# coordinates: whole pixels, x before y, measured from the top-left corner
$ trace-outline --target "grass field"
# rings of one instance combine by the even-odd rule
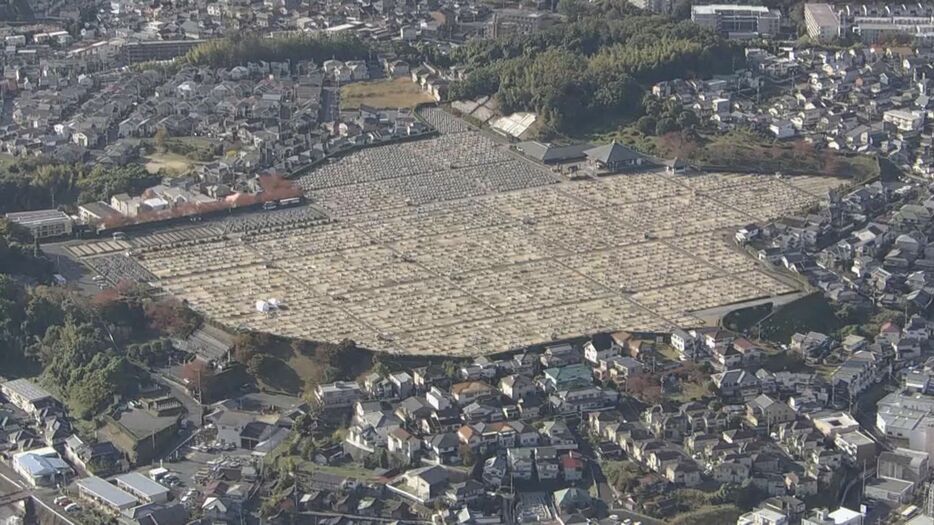
[[[15,158],[11,155],[6,153],[0,153],[0,169],[4,169],[15,162]]]
[[[751,328],[760,320],[772,311],[772,303],[763,304],[731,311],[724,316],[722,320],[722,325],[726,328],[733,331],[742,333]]]
[[[314,472],[320,472],[348,478],[362,480],[372,480],[376,478],[374,471],[352,464],[339,466],[320,465],[309,461],[302,461],[298,467],[301,472],[310,474]]]
[[[812,330],[827,333],[831,333],[840,328],[840,322],[837,318],[831,305],[820,293],[814,293],[780,307],[773,314],[760,324],[761,331],[760,338],[778,343],[788,343],[792,335],[797,332],[805,333]]]
[[[369,82],[363,82],[348,84],[341,87],[341,107],[345,109],[357,109],[361,104],[379,108],[391,108],[414,107],[421,103],[434,102],[434,99],[407,78],[400,78],[391,80],[381,80]]]
[[[845,155],[830,149],[818,150],[799,141],[771,141],[746,131],[736,130],[723,134],[703,134],[696,140],[683,140],[678,132],[663,136],[646,136],[631,126],[616,131],[594,135],[590,139],[596,142],[606,142],[616,140],[643,152],[665,158],[680,157],[701,168],[772,173],[779,171],[789,173],[822,174],[847,178],[857,181],[864,181],[879,175],[880,169],[878,162],[872,157],[864,155]]]
[[[672,399],[682,403],[695,400],[700,400],[710,396],[711,393],[708,389],[706,383],[697,383],[689,381],[681,381],[681,391],[675,394],[671,395]]]

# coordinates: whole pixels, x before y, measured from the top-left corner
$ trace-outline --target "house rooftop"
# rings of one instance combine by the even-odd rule
[[[3,389],[7,390],[24,399],[28,402],[32,403],[53,397],[50,393],[30,380],[22,378],[3,383]]]
[[[81,488],[99,498],[115,508],[125,508],[136,504],[138,500],[134,496],[99,477],[92,476],[77,481],[76,484]]]
[[[113,479],[119,483],[128,486],[134,491],[148,498],[152,498],[168,492],[167,488],[147,477],[137,472],[129,472],[129,473],[118,475]]]
[[[635,151],[614,141],[612,143],[596,147],[589,149],[584,152],[587,157],[605,164],[620,162],[641,158],[643,156]]]

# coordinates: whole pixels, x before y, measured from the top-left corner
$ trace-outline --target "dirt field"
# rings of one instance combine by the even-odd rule
[[[154,153],[143,157],[146,161],[145,168],[149,173],[157,173],[163,169],[174,175],[181,175],[186,173],[194,166],[194,162],[184,156],[172,153]]]
[[[346,85],[341,88],[341,107],[349,109],[356,108],[363,104],[379,108],[413,107],[420,103],[435,101],[416,84],[412,82],[408,77],[391,80],[384,80],[356,83]]]

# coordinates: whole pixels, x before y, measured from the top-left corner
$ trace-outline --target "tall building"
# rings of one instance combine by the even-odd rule
[[[879,42],[897,34],[906,34],[918,38],[930,40],[934,39],[934,5],[929,2],[916,2],[918,3],[858,4],[835,6],[825,3],[805,4],[805,20],[809,36],[819,40],[826,40],[834,37],[854,34],[865,43]]]
[[[185,54],[190,50],[198,45],[205,42],[205,40],[190,39],[192,40],[156,40],[127,43],[124,47],[124,57],[127,63],[131,64],[141,62],[156,60],[169,60]]]
[[[549,12],[520,9],[500,9],[495,11],[487,29],[487,37],[498,38],[513,35],[526,35],[538,32],[550,26],[557,20],[557,16]]]
[[[744,5],[712,4],[714,5],[698,5],[692,6],[692,21],[732,39],[741,39],[759,37],[769,37],[777,35],[780,31],[781,13],[776,10],[771,10],[764,6]]]
[[[820,41],[826,41],[841,36],[841,23],[840,18],[834,8],[825,3],[809,3],[805,5],[804,14],[808,35],[813,39]]]

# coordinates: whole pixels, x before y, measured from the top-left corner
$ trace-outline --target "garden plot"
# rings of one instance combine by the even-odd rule
[[[796,288],[758,270],[756,271],[735,274],[736,277],[762,290],[770,295],[780,295],[794,292]]]
[[[435,275],[415,264],[401,261],[396,253],[383,246],[368,246],[281,260],[277,266],[294,276],[302,276],[306,286],[316,294],[340,299],[349,292],[397,285],[406,282],[429,279]]]
[[[843,186],[842,182],[836,179],[829,178],[825,176],[792,176],[782,179],[786,183],[802,191],[807,192],[817,198],[822,198],[826,196],[828,190]]]
[[[618,330],[623,326],[632,331],[668,331],[673,327],[654,314],[620,297],[609,297],[574,303],[565,304],[550,308],[533,310],[518,313],[514,316],[518,321],[531,329],[534,340],[547,341],[577,337],[583,334],[605,333]]]
[[[255,265],[264,262],[264,258],[256,252],[246,247],[242,242],[234,240],[224,240],[217,242],[195,243],[163,249],[149,249],[139,256],[141,262],[152,274],[161,279],[184,277],[195,274],[207,273],[212,275],[243,266]]]
[[[729,187],[710,192],[710,197],[719,202],[741,211],[756,221],[763,221],[797,211],[812,204],[816,204],[817,200],[814,196],[776,178],[764,178],[759,182]]]
[[[373,350],[411,354],[475,355],[499,352],[589,334],[619,330],[661,331],[704,324],[692,312],[796,292],[792,282],[776,278],[729,242],[737,227],[761,218],[777,217],[814,203],[839,180],[815,177],[778,178],[758,175],[709,174],[688,176],[657,171],[606,177],[591,181],[562,181],[548,169],[519,158],[444,112],[428,109],[419,113],[445,130],[435,139],[364,150],[322,167],[301,179],[318,213],[246,214],[217,226],[234,240],[216,236],[194,240],[167,238],[171,242],[135,249],[136,260],[169,292],[187,300],[207,316],[231,327],[246,327],[294,337],[335,342],[347,337]],[[256,300],[280,299],[287,307],[272,313],[257,312]],[[90,244],[70,248],[84,258],[107,252]]]
[[[601,207],[633,203],[641,203],[679,196],[688,195],[690,190],[669,180],[652,173],[639,173],[618,177],[612,177],[590,182],[584,181],[577,184],[569,184],[561,187],[562,192],[576,197],[595,207]]]
[[[715,202],[690,196],[678,196],[667,199],[629,204],[608,209],[608,211],[628,226],[628,230],[643,233],[646,238],[669,238],[735,227],[749,222],[749,217]]]
[[[345,309],[382,333],[391,334],[405,332],[413,327],[424,328],[438,327],[465,321],[497,316],[497,312],[457,287],[451,282],[443,278],[407,283],[365,291],[347,293]]]
[[[721,273],[717,269],[709,267],[693,257],[659,242],[648,242],[594,253],[579,254],[563,259],[563,263],[609,288],[625,293],[665,287],[709,279]]]
[[[477,200],[507,217],[524,221],[556,215],[563,215],[582,212],[591,208],[588,204],[577,199],[560,190],[565,185],[557,185],[531,189],[527,191],[503,193],[497,194]]]
[[[112,285],[116,285],[122,282],[131,282],[148,283],[156,280],[156,277],[144,268],[134,259],[126,256],[121,253],[86,258],[85,263],[103,277]]]
[[[727,305],[769,296],[767,292],[734,277],[728,276],[644,291],[633,294],[632,299],[638,303],[666,318],[676,317],[688,313],[718,306]]]
[[[563,252],[556,252],[518,226],[494,226],[496,227],[469,230],[426,238],[408,239],[392,245],[394,249],[408,258],[440,274],[448,276],[467,272],[543,259]]]
[[[770,178],[769,176],[754,174],[714,173],[703,173],[701,174],[689,174],[679,175],[671,177],[673,181],[681,184],[699,193],[708,192],[715,192],[739,186],[744,186],[752,184],[759,184]]]
[[[354,217],[352,222],[358,229],[379,242],[395,242],[400,240],[432,236],[478,228],[486,228],[510,222],[510,218],[500,215],[484,201],[470,200],[449,202],[412,208],[396,209]]]
[[[244,237],[243,242],[249,246],[253,252],[274,263],[292,257],[324,253],[367,245],[372,243],[371,239],[350,225],[341,223],[333,223],[309,228],[302,228],[294,230],[284,230],[268,233],[262,233]]]
[[[643,241],[645,236],[639,231],[626,228],[625,224],[611,217],[602,210],[588,209],[576,213],[546,217],[526,223],[525,228],[535,236],[543,240],[544,244],[551,248],[555,254],[563,252],[573,253],[600,250]]]
[[[360,184],[333,187],[315,191],[311,193],[314,203],[332,217],[339,217],[360,214],[360,213],[406,207],[407,203],[402,196],[393,192],[379,182],[369,182]]]
[[[719,235],[711,233],[706,233],[672,239],[666,241],[669,245],[694,256],[698,262],[703,262],[724,272],[732,274],[751,271],[760,267],[759,263],[739,250],[733,245],[728,244],[723,235]]]
[[[571,269],[550,261],[535,261],[530,263],[513,265],[503,269],[488,269],[462,275],[457,281],[457,285],[486,304],[491,306],[500,312],[514,312],[546,308],[566,303],[579,302],[598,297],[611,295],[612,292],[588,279]]]
[[[417,114],[427,121],[429,125],[436,129],[439,133],[444,134],[461,133],[471,131],[472,128],[463,120],[442,109],[435,107],[428,107],[417,110]]]
[[[535,187],[559,182],[560,178],[547,169],[519,158],[500,145],[476,131],[465,131],[420,141],[387,145],[367,149],[321,166],[301,178],[299,182],[313,200],[332,217],[344,217],[363,213],[465,198]]]

